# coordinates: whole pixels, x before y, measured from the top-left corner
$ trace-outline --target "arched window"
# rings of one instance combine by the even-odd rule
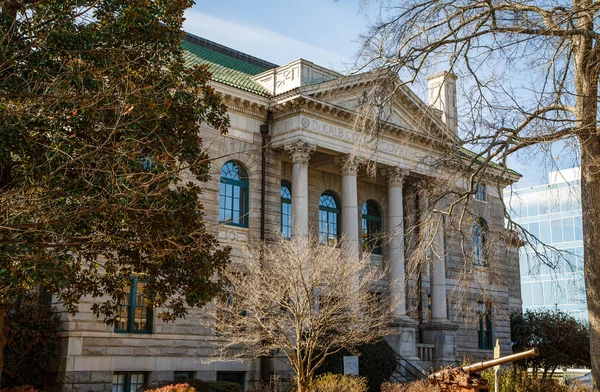
[[[234,161],[229,161],[221,167],[220,178],[220,197],[219,222],[244,227],[248,227],[248,178],[244,169]]]
[[[381,234],[381,230],[382,226],[380,209],[374,201],[368,200],[362,205],[362,221],[361,244],[363,250],[372,252],[374,254],[381,254],[381,241],[382,243]]]
[[[334,193],[330,191],[326,191],[320,196],[319,205],[319,234],[321,242],[334,242],[339,239],[338,228],[340,221],[340,213],[338,200]]]
[[[472,230],[473,248],[473,264],[476,266],[486,266],[487,264],[485,257],[485,250],[487,229],[487,225],[484,219],[479,218],[473,226]]]
[[[281,206],[281,211],[280,215],[281,221],[281,234],[283,238],[291,238],[291,186],[288,182],[282,181],[281,186],[280,194]]]

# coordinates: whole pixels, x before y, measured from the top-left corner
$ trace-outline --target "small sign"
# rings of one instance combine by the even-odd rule
[[[500,358],[500,347],[499,340],[496,340],[496,344],[494,348],[494,359]],[[496,365],[495,367],[494,365],[494,370],[497,371],[500,369],[500,365]]]
[[[344,374],[349,375],[354,375],[358,376],[359,374],[359,360],[358,356],[344,356],[343,358]]]

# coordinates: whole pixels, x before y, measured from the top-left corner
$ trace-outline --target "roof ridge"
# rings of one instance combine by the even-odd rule
[[[270,69],[280,67],[277,65],[256,57],[247,54],[228,47],[198,36],[185,32],[183,40],[205,48],[228,56],[258,67],[264,68],[265,71]]]

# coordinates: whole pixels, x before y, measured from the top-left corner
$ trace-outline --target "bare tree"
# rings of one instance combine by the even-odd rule
[[[368,252],[361,255],[347,247],[320,243],[315,238],[282,240],[272,245],[259,245],[246,250],[243,264],[231,264],[221,276],[227,287],[220,299],[208,310],[211,317],[207,318],[207,324],[218,332],[218,359],[237,359],[242,360],[273,354],[276,350],[280,353],[274,357],[289,365],[295,373],[298,391],[305,392],[313,376],[326,357],[343,349],[351,349],[358,344],[371,342],[384,335],[390,334],[390,303],[378,290],[377,283],[386,275],[383,269],[372,265]]]
[[[450,164],[443,165],[463,172],[468,180],[464,189],[446,189],[433,199],[430,208],[436,210],[436,200],[444,202],[443,214],[461,216],[479,178],[506,167],[510,157],[525,152],[532,155],[534,147],[546,152],[557,146],[561,149],[574,146],[581,164],[581,193],[584,231],[585,273],[591,344],[594,391],[600,391],[600,263],[600,252],[595,245],[600,242],[600,173],[599,167],[600,143],[598,129],[598,82],[600,71],[600,53],[598,23],[600,4],[593,0],[530,1],[522,0],[497,0],[485,1],[463,0],[381,1],[379,17],[364,37],[361,64],[369,68],[384,67],[394,79],[381,84],[388,92],[389,97],[430,70],[448,70],[460,76],[466,82],[458,145],[447,150]],[[461,154],[461,145],[470,147],[475,153],[471,155]],[[531,233],[523,232],[525,239],[531,239]],[[378,124],[373,118],[365,123]],[[511,221],[508,228],[518,228]],[[377,134],[378,127],[370,127]]]

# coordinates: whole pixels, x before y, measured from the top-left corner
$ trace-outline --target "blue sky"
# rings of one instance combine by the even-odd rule
[[[351,62],[358,48],[357,39],[367,24],[366,14],[360,12],[359,0],[305,0],[301,2],[296,0],[255,0],[251,1],[231,0],[199,0],[195,6],[186,13],[185,30],[192,33],[255,56],[281,65],[301,57],[318,64],[342,71],[347,63]]]
[[[371,4],[371,9],[361,10],[360,0],[251,0],[197,0],[197,4],[186,12],[185,30],[191,33],[277,64],[282,65],[298,58],[303,58],[319,65],[329,67],[341,72],[352,68],[352,62],[359,47],[359,35],[367,29],[371,18],[376,16],[375,11],[377,4]],[[517,189],[541,184],[547,182],[547,172],[555,169],[549,158],[549,154],[538,153],[536,158],[531,158],[530,153],[511,159],[510,166],[524,175],[518,184]],[[559,161],[560,168],[573,166],[574,159],[570,157]],[[552,157],[563,156],[565,152],[553,147]],[[460,106],[460,95],[457,100]]]

